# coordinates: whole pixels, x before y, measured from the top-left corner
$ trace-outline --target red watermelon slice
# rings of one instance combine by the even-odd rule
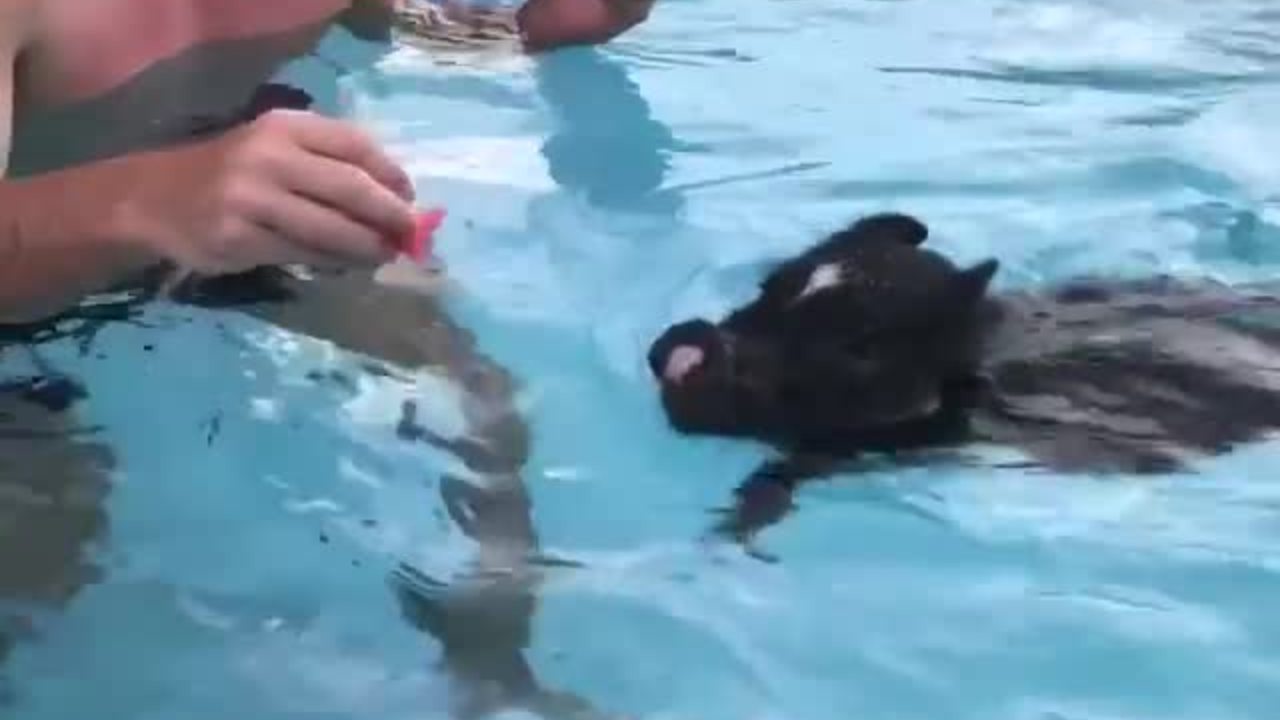
[[[418,262],[425,260],[432,250],[434,233],[442,223],[446,214],[445,209],[433,209],[419,214],[416,220],[414,229],[411,235],[403,241],[403,252],[412,259]]]

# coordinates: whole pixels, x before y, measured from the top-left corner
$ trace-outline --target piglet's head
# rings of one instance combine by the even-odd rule
[[[731,435],[749,434],[757,429],[763,407],[769,399],[766,389],[777,381],[772,354],[747,339],[741,338],[704,319],[693,319],[669,327],[651,345],[648,354],[649,369],[660,386],[663,407],[672,426],[684,433]]]

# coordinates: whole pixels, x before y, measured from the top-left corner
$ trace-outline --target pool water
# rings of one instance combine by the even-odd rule
[[[0,675],[9,697],[0,714],[22,720],[244,718],[441,719],[485,682],[525,699],[501,717],[520,717],[572,695],[590,718],[1082,720],[1267,717],[1280,680],[1280,489],[1273,472],[1280,448],[1266,443],[1200,464],[1193,473],[1143,482],[963,468],[885,468],[804,488],[795,513],[759,540],[780,562],[768,565],[703,539],[712,515],[765,452],[752,444],[680,438],[666,428],[643,363],[646,344],[666,324],[694,313],[718,313],[745,299],[764,266],[861,213],[892,207],[926,218],[937,246],[961,262],[999,256],[1001,287],[1027,286],[1086,272],[1170,272],[1240,281],[1272,277],[1280,263],[1280,163],[1269,150],[1280,116],[1280,13],[1263,0],[879,1],[738,2],[661,0],[649,24],[607,47],[518,60],[495,54],[435,63],[411,48],[387,56],[339,34],[282,74],[366,125],[412,172],[420,194],[450,208],[438,245],[449,274],[447,309],[514,378],[533,444],[522,477],[538,542],[528,577],[502,581],[473,571],[510,549],[466,536],[442,503],[441,478],[458,459],[394,433],[406,397],[417,402],[421,422],[446,435],[459,428],[457,389],[428,370],[388,379],[329,344],[233,313],[158,305],[134,323],[105,326],[85,354],[73,338],[2,356],[7,375],[57,368],[89,388],[77,414],[116,459],[89,556],[101,575],[58,609],[17,607],[29,618]],[[454,641],[469,648],[446,659],[440,635],[408,622],[388,577],[403,565],[452,610]],[[337,370],[352,382],[316,384],[307,375]],[[464,682],[445,659],[477,669]]]

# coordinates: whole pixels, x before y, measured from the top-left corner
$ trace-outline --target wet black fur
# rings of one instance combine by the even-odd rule
[[[755,298],[720,321],[688,320],[668,328],[650,347],[649,364],[660,385],[663,408],[672,427],[685,434],[748,438],[765,442],[780,451],[737,489],[737,501],[717,530],[744,541],[787,513],[798,483],[832,473],[866,454],[935,449],[962,450],[978,442],[1016,448],[1034,465],[1054,471],[1143,475],[1188,470],[1193,459],[1224,453],[1242,443],[1258,441],[1280,427],[1280,325],[1280,296],[1265,287],[1232,288],[1218,283],[1159,277],[1136,279],[1082,279],[1034,292],[987,292],[999,265],[992,259],[961,269],[925,245],[929,229],[910,215],[887,213],[863,218],[771,270]],[[662,380],[662,370],[671,351],[682,344],[700,348],[706,360],[679,384]],[[803,291],[818,266],[839,264],[841,282],[807,294]]]

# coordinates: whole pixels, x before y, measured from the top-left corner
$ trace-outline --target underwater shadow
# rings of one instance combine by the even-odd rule
[[[602,209],[675,217],[686,204],[679,190],[664,187],[674,153],[694,148],[676,139],[670,128],[654,117],[652,109],[622,64],[595,47],[570,48],[540,57],[535,71],[538,92],[550,108],[556,125],[541,149],[552,179],[563,189],[581,195],[590,205]]]

